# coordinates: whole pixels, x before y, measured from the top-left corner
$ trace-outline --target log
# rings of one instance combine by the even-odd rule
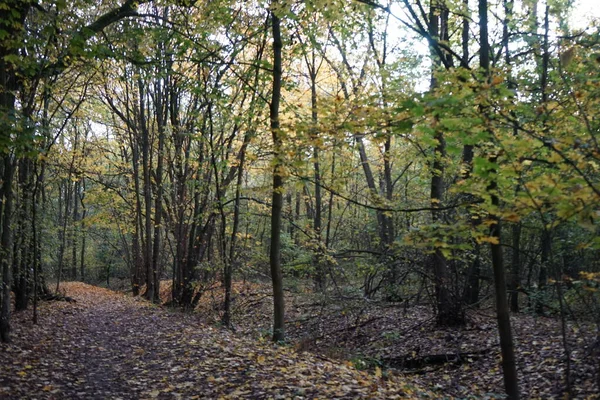
[[[50,294],[41,298],[42,300],[47,301],[65,301],[71,303],[76,303],[76,300],[68,296],[65,296],[61,294]]]

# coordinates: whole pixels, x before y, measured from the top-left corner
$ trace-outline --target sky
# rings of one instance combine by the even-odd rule
[[[571,21],[572,25],[582,28],[589,26],[589,22],[591,18],[595,18],[600,19],[600,0],[576,0],[575,5],[571,17]]]

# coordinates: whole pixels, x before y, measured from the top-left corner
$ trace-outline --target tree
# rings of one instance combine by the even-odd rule
[[[0,100],[1,118],[3,125],[1,142],[3,157],[3,181],[0,190],[2,197],[2,230],[0,246],[2,271],[2,282],[3,290],[0,320],[0,336],[4,342],[9,340],[10,324],[10,296],[11,280],[10,271],[12,244],[12,228],[13,176],[17,167],[16,157],[31,144],[31,138],[24,135],[17,135],[18,141],[13,140],[13,133],[24,127],[19,121],[26,121],[30,114],[29,110],[25,109],[18,110],[15,101],[15,92],[26,86],[20,76],[36,78],[61,74],[82,52],[82,46],[92,37],[113,23],[136,14],[136,6],[141,2],[127,0],[121,6],[113,8],[90,23],[83,23],[72,30],[63,31],[55,36],[56,31],[51,24],[45,31],[43,26],[36,26],[32,28],[52,36],[67,40],[67,46],[58,55],[56,61],[51,62],[43,58],[39,64],[36,60],[37,54],[21,53],[21,49],[27,48],[28,43],[25,38],[27,17],[32,13],[38,11],[45,13],[46,9],[39,10],[34,3],[17,0],[9,0],[4,2],[0,16],[2,22],[1,29],[6,33],[0,43],[0,52],[2,75],[0,79]],[[50,41],[49,43],[58,44],[60,40]],[[35,90],[29,94],[35,98]],[[21,120],[20,112],[25,118]]]
[[[283,178],[285,165],[282,150],[283,134],[280,129],[279,112],[281,97],[282,75],[282,53],[281,22],[279,16],[278,3],[272,3],[270,12],[272,28],[273,48],[273,76],[271,100],[269,110],[270,127],[273,143],[273,179],[271,209],[271,236],[269,258],[273,291],[274,307],[273,342],[281,342],[285,340],[285,309],[283,289],[283,281],[281,265],[281,234],[283,199]]]
[[[490,237],[491,257],[494,274],[494,279],[496,302],[496,308],[500,341],[505,389],[509,399],[519,399],[519,390],[511,328],[506,287],[506,275],[503,260],[503,250],[501,244],[501,219],[493,212],[491,216]],[[488,33],[488,7],[487,0],[479,0],[480,40],[480,49],[479,56],[481,69],[487,82],[490,78],[490,53]],[[499,171],[490,170],[491,180],[487,188],[492,208],[496,209],[501,205],[498,191],[498,184],[495,176]],[[488,124],[489,116],[489,110],[485,105],[480,109],[484,119],[484,124]],[[489,159],[491,165],[496,164],[498,160],[497,153],[493,149]]]

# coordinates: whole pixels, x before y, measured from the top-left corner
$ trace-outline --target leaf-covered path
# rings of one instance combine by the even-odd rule
[[[194,316],[160,308],[118,293],[78,283],[68,283],[63,286],[76,303],[57,302],[41,304],[39,325],[31,325],[28,314],[17,314],[13,330],[13,343],[0,345],[0,357],[3,361],[0,371],[0,398],[87,399],[177,398],[251,398],[255,399],[280,398],[424,398],[431,394],[397,376],[384,380],[377,376],[357,371],[348,365],[334,362],[307,354],[298,354],[286,347],[278,347],[241,338],[221,329],[199,324]]]

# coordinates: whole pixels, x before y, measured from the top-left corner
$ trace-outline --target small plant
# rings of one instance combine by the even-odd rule
[[[371,357],[360,356],[356,356],[349,360],[355,368],[362,371],[371,370],[376,368],[380,368],[383,366],[382,362],[378,359]]]
[[[393,341],[398,340],[402,337],[399,332],[391,331],[387,331],[382,333],[382,337],[387,340]]]

